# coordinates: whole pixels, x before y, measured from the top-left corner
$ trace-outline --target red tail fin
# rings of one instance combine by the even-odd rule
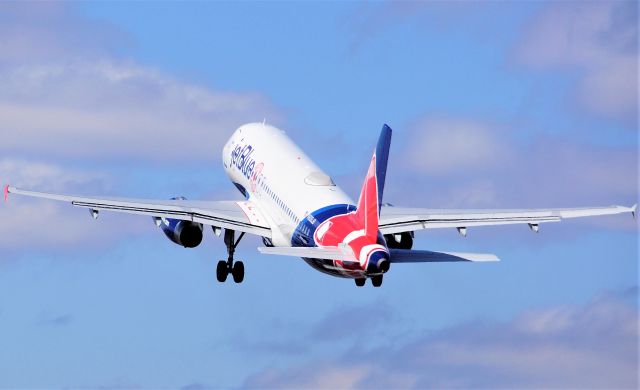
[[[379,215],[382,199],[382,194],[384,189],[389,152],[392,132],[391,128],[385,124],[382,128],[374,154],[361,192],[356,214],[361,225],[364,229],[367,237],[373,240],[377,239],[379,220]]]
[[[367,238],[375,240],[378,232],[379,211],[378,198],[378,182],[376,178],[376,155],[374,154],[366,176],[357,207],[356,215],[364,230]]]

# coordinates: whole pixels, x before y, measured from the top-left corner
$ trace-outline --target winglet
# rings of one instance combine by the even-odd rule
[[[636,212],[637,208],[637,204],[638,203],[634,204],[631,208],[632,217],[635,219],[636,219]]]
[[[7,184],[4,189],[4,202],[7,202],[8,198],[9,190],[10,186],[11,185]]]

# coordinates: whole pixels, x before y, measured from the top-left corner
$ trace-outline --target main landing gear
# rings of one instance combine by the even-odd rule
[[[376,275],[371,277],[371,281],[373,286],[376,287],[380,287],[382,283],[383,279],[383,275],[382,274],[380,275]],[[356,278],[355,281],[356,286],[361,287],[365,285],[367,279],[365,278]]]
[[[222,260],[217,263],[216,274],[218,282],[225,282],[229,274],[231,274],[235,283],[241,283],[244,278],[244,265],[242,261],[236,261],[234,264],[234,257],[235,249],[243,237],[245,233],[241,233],[236,242],[235,239],[235,231],[227,229],[225,229],[224,237],[224,241],[227,248],[228,256],[228,260],[224,261]]]

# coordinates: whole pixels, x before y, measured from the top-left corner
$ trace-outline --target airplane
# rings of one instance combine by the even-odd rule
[[[631,212],[635,219],[636,207],[612,206],[605,207],[505,210],[446,210],[396,207],[382,202],[392,133],[388,124],[383,126],[358,199],[357,204],[280,129],[262,122],[245,124],[236,130],[223,148],[222,161],[225,172],[245,199],[241,201],[191,201],[181,196],[165,200],[157,200],[78,196],[30,191],[7,185],[4,190],[5,203],[9,193],[68,202],[74,206],[87,208],[95,220],[102,210],[151,216],[154,222],[172,242],[187,248],[197,247],[203,239],[204,226],[210,226],[217,237],[223,236],[227,251],[227,260],[219,260],[216,269],[217,280],[223,284],[230,274],[236,284],[244,280],[245,270],[243,262],[234,260],[235,251],[245,234],[260,235],[265,246],[257,249],[264,254],[299,257],[315,269],[331,276],[353,279],[358,287],[364,286],[368,278],[374,287],[380,287],[384,276],[395,263],[466,262],[499,261],[498,257],[492,254],[444,252],[413,249],[415,230],[454,228],[464,237],[470,227],[513,224],[525,224],[538,233],[540,224],[572,218]]]

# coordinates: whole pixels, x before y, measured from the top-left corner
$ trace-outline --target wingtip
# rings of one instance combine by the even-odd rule
[[[486,254],[483,260],[480,261],[491,262],[498,262],[502,261],[500,259],[497,255],[493,254]]]
[[[637,208],[637,204],[638,203],[634,204],[631,208],[632,217],[635,219],[636,219],[636,212]]]
[[[4,188],[4,202],[7,202],[8,198],[8,197],[10,186],[9,184],[6,184]]]

